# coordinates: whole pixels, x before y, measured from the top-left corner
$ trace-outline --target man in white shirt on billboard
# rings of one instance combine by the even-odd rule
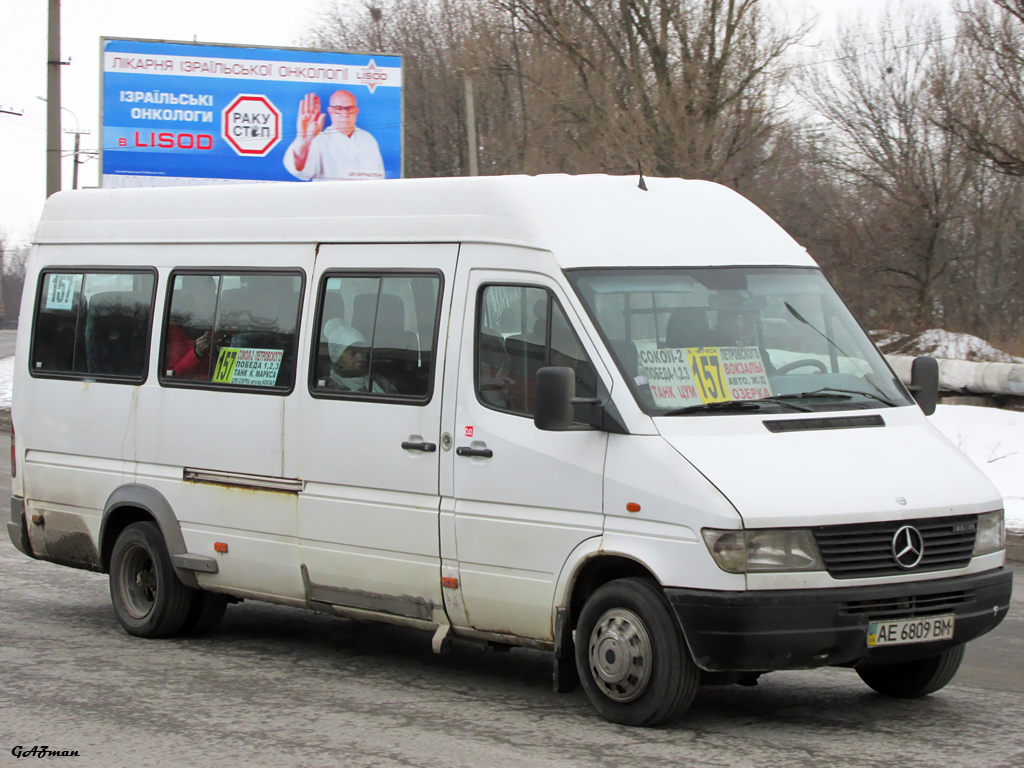
[[[325,116],[321,111],[320,100],[316,94],[307,94],[300,103],[297,124],[297,136],[285,152],[284,164],[289,173],[302,180],[338,180],[385,179],[384,165],[377,142],[371,134],[355,126],[359,109],[355,96],[348,91],[338,90],[330,98],[328,110],[331,118],[331,125],[324,130]]]

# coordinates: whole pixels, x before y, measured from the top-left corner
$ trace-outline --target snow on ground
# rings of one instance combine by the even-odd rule
[[[972,459],[992,481],[1004,496],[1007,528],[1024,534],[1024,413],[983,407],[940,405],[931,420],[946,436]],[[14,356],[0,359],[0,409],[9,409],[11,405],[11,391],[14,363]]]
[[[991,480],[1004,496],[1007,528],[1024,534],[1024,413],[999,409],[970,406],[939,405],[930,421],[974,461]]]

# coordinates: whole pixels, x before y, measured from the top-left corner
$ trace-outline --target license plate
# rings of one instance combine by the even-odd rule
[[[951,639],[954,634],[955,614],[899,620],[870,622],[866,644],[870,647],[909,644]]]

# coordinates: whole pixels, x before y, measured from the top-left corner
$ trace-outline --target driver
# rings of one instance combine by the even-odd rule
[[[718,320],[715,331],[718,346],[757,346],[759,317],[757,312],[752,310],[719,310],[718,315]]]
[[[714,333],[719,347],[756,347],[760,358],[768,375],[773,375],[776,370],[764,345],[760,331],[760,315],[756,310],[748,309],[723,309],[718,311],[718,319]]]

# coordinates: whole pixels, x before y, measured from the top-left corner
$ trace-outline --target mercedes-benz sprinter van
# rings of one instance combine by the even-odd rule
[[[904,698],[932,693],[953,679],[967,642],[997,626],[1008,610],[1012,580],[1004,564],[1003,502],[995,487],[925,418],[937,399],[934,361],[920,360],[910,389],[901,383],[809,255],[769,217],[733,191],[708,182],[595,176],[549,176],[87,191],[56,194],[46,204],[29,263],[19,328],[13,406],[11,540],[30,557],[106,573],[117,618],[131,635],[157,637],[212,630],[232,600],[258,600],[431,630],[438,651],[454,637],[552,651],[556,690],[582,685],[597,711],[614,722],[653,726],[685,711],[700,683],[749,682],[772,670],[851,666],[876,692]]]

